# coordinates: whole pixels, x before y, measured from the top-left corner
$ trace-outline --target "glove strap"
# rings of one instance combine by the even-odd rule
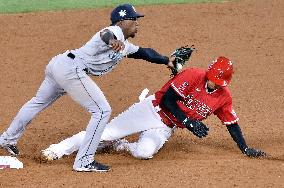
[[[185,118],[182,122],[183,126],[184,125],[190,120],[187,118]]]
[[[185,118],[182,122],[183,125],[188,126],[188,124],[190,128],[193,128],[192,120],[188,119],[190,118]]]

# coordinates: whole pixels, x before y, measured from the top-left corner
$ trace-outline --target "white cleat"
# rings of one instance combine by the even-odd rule
[[[47,161],[51,161],[58,160],[59,158],[56,153],[55,153],[49,149],[44,149],[46,150],[42,150],[41,153],[41,158]]]

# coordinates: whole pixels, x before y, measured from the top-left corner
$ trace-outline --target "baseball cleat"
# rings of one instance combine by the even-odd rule
[[[10,154],[13,156],[15,156],[19,155],[19,151],[16,145],[8,145],[10,144],[1,146],[3,148]]]
[[[103,164],[101,164],[95,161],[93,161],[93,162],[89,164],[84,167],[80,168],[75,168],[74,170],[78,172],[106,172],[110,171],[110,167]]]
[[[44,149],[46,150],[42,150],[41,153],[41,158],[45,160],[50,161],[58,160],[59,158],[56,153],[55,153],[52,151],[48,149]]]

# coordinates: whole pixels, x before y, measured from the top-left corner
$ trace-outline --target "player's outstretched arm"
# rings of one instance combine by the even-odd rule
[[[164,64],[169,66],[170,67],[174,66],[173,65],[172,61],[173,62],[175,58],[170,58],[166,56],[164,56],[160,54],[153,49],[149,48],[145,48],[139,47],[138,51],[132,54],[130,54],[127,56],[128,58],[141,59],[145,60],[152,63],[160,64]]]
[[[248,147],[242,133],[240,126],[237,124],[230,124],[232,125],[227,125],[227,128],[231,136],[238,146],[242,153],[249,157],[261,157],[266,156],[266,153],[260,150]]]

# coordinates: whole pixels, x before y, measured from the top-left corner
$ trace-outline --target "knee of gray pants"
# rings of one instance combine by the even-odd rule
[[[101,112],[104,117],[110,118],[112,111],[111,107],[108,105],[109,106],[104,108],[104,110],[103,108]]]
[[[111,115],[112,110],[109,104],[107,103],[109,102],[106,102],[102,105],[98,106],[94,106],[94,109],[92,109],[92,106],[89,110],[89,111],[92,115],[92,116],[96,117],[94,116],[102,116],[103,118],[107,117],[108,119]]]

